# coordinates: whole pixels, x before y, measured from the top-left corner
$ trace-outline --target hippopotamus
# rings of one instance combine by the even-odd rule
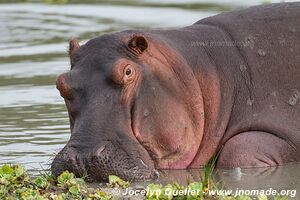
[[[201,168],[214,156],[218,155],[216,166],[222,168],[244,168],[277,166],[300,161],[300,2],[262,5],[224,13],[203,19],[188,27],[166,30],[129,30],[102,35],[90,40],[82,45],[73,37],[69,44],[69,53],[71,69],[57,78],[56,86],[64,100],[68,111],[71,133],[69,141],[54,159],[51,168],[53,174],[58,175],[65,170],[73,171],[77,176],[87,175],[91,181],[105,181],[111,173],[127,180],[145,180],[157,177],[161,169],[178,169]]]

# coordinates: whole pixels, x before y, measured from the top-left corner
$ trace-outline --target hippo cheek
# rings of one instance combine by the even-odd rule
[[[198,149],[198,144],[195,143],[195,138],[190,136],[194,134],[194,130],[193,130],[191,125],[187,125],[185,128],[181,127],[177,130],[180,131],[181,128],[185,130],[181,130],[181,131],[185,134],[181,135],[177,133],[172,133],[160,132],[161,136],[157,138],[161,141],[161,147],[159,150],[161,154],[161,158],[157,164],[157,168],[162,169],[184,169],[188,167],[195,157],[196,154]],[[172,147],[170,148],[166,148],[167,146]],[[169,145],[173,143],[173,146]],[[163,145],[166,144],[168,145]]]
[[[183,169],[187,168],[194,158],[197,152],[200,143],[195,130],[194,126],[187,109],[178,102],[169,98],[168,101],[160,101],[160,107],[149,106],[146,108],[141,108],[137,113],[134,120],[134,131],[137,138],[147,151],[154,161],[156,168],[163,169]]]
[[[194,159],[196,155],[198,148],[198,147],[194,145],[185,145],[187,144],[180,146],[176,151],[168,154],[161,159],[157,165],[157,168],[160,169],[186,169],[191,163]],[[190,142],[192,141],[186,140],[185,139],[185,144],[186,142]]]

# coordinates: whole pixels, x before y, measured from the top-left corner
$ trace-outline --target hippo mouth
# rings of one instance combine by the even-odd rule
[[[132,153],[131,155],[126,151],[122,150],[116,145],[108,141],[105,145],[98,149],[94,155],[88,156],[85,162],[88,167],[86,169],[90,179],[93,180],[107,180],[109,175],[116,175],[124,179],[129,180],[148,180],[156,178],[157,173],[156,170],[148,166],[140,157],[136,157]]]
[[[52,164],[51,169],[54,176],[59,176],[63,171],[67,170],[72,172],[78,177],[86,177],[87,181],[91,182],[98,181],[107,181],[109,175],[116,175],[123,179],[128,180],[138,180],[136,181],[155,179],[158,177],[158,172],[152,167],[148,165],[140,158],[136,156],[128,154],[126,151],[122,151],[119,147],[111,142],[107,142],[101,146],[101,147],[94,151],[87,153],[78,152],[75,148],[66,146],[55,158]]]

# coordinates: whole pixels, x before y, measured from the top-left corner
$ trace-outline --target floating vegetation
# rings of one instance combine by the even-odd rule
[[[103,200],[108,199],[112,197],[99,189],[89,190],[85,182],[82,178],[76,178],[73,173],[66,171],[56,178],[56,179],[50,175],[44,174],[34,179],[31,179],[28,174],[25,170],[21,165],[14,165],[4,164],[0,169],[0,199],[4,199],[37,200],[62,200],[71,199],[88,200],[99,199]]]
[[[124,196],[119,195],[124,193],[124,190],[129,190],[130,183],[114,175],[109,175],[109,183],[104,187],[89,187],[83,178],[78,178],[72,173],[65,171],[59,176],[55,178],[49,174],[42,174],[34,179],[30,178],[25,169],[20,165],[16,165],[4,164],[0,169],[0,200],[12,200],[16,199],[25,200],[66,200],[70,199],[83,200],[98,200],[123,199]],[[177,183],[163,185],[161,184],[151,183],[143,189],[144,193],[140,192],[137,199],[160,200],[170,200],[174,199],[179,200],[202,200],[206,199],[215,200],[249,200],[253,199],[264,200],[284,200],[289,198],[287,197],[270,197],[263,195],[253,197],[239,195],[241,196],[225,195],[211,196],[208,191],[211,190],[218,189],[211,179],[211,172],[212,174],[214,159],[205,166],[205,174],[203,179],[198,182],[192,182],[185,186],[180,185]],[[126,199],[130,199],[132,196],[126,196]],[[131,190],[137,190],[137,188],[132,187]],[[115,193],[117,188],[118,194]]]
[[[130,183],[126,181],[123,180],[117,176],[113,175],[110,175],[109,178],[109,186],[114,187],[119,187],[124,188],[124,189],[129,187]]]

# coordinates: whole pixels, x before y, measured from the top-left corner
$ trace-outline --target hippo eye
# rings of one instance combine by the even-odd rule
[[[135,70],[133,66],[129,64],[130,65],[128,65],[124,68],[123,83],[129,83],[133,81],[134,80]]]
[[[125,63],[122,59],[122,61],[118,61],[123,63],[116,63],[112,70],[111,77],[112,81],[117,84],[123,86],[121,85],[126,85],[131,83],[135,80],[137,76],[136,77],[138,71],[137,70],[138,68],[134,65],[136,64],[130,64],[126,59]]]
[[[134,69],[133,69],[132,65],[127,65],[124,70],[125,71],[125,75],[128,77],[130,77],[133,73]]]
[[[124,73],[128,76],[131,75],[132,71],[131,67],[130,69],[129,67],[127,70],[126,68],[126,73]]]

